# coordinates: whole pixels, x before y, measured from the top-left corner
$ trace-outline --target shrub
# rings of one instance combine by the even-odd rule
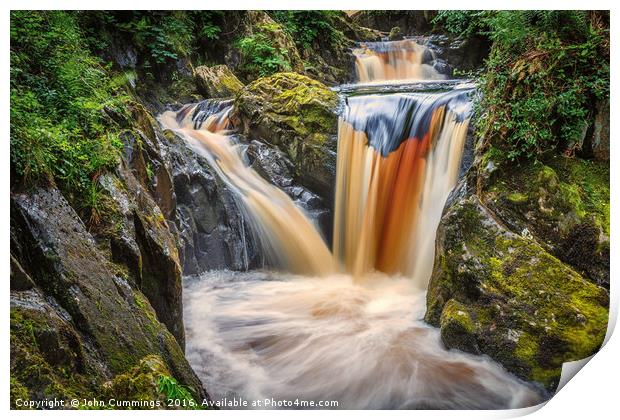
[[[67,192],[80,196],[91,188],[92,183],[101,172],[116,165],[122,144],[118,137],[119,129],[107,115],[111,113],[122,114],[125,98],[122,78],[110,78],[98,59],[89,54],[73,13],[58,11],[13,11],[11,15],[11,43],[10,124],[11,162],[13,182],[28,185],[42,183],[55,183]]]
[[[283,26],[283,28],[295,41],[297,47],[302,50],[310,48],[315,41],[320,39],[324,39],[328,42],[337,42],[343,38],[343,34],[334,27],[333,18],[338,15],[341,11],[315,11],[309,10],[299,11],[287,10],[282,11],[270,11],[269,13],[272,18]]]
[[[434,21],[450,32],[463,36],[483,35],[494,43],[480,85],[483,96],[481,107],[485,112],[478,121],[478,128],[481,134],[503,149],[510,160],[539,157],[548,152],[557,152],[579,140],[587,120],[592,114],[595,102],[608,98],[609,92],[609,17],[607,12],[565,11],[441,11]]]
[[[237,41],[237,46],[241,52],[243,59],[240,68],[245,74],[257,74],[260,76],[270,75],[277,72],[291,70],[291,65],[287,58],[288,50],[274,46],[268,32],[274,29],[267,26],[269,25],[262,25],[257,28],[261,31],[242,38]]]

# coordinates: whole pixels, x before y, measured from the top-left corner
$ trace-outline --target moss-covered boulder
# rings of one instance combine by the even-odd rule
[[[331,202],[333,184],[335,177],[335,143],[337,132],[337,117],[335,112],[338,102],[337,95],[323,84],[300,74],[292,73],[278,73],[271,76],[258,79],[247,86],[239,93],[234,104],[233,119],[246,136],[262,139],[266,142],[276,146],[286,153],[295,166],[295,174],[304,186],[314,190]]]
[[[511,232],[501,225],[474,194],[459,199],[449,207],[443,217],[437,233],[435,264],[427,296],[427,310],[425,318],[430,324],[440,327],[442,340],[446,346],[470,352],[486,354],[503,364],[507,369],[523,379],[540,383],[549,390],[554,390],[559,381],[562,363],[587,357],[597,351],[603,341],[607,328],[609,296],[606,290],[586,280],[577,272],[556,258],[531,239]]]
[[[200,401],[196,402],[191,390],[176,381],[162,359],[156,355],[150,355],[143,358],[136,366],[124,373],[118,375],[102,385],[102,393],[108,401],[114,400],[130,404],[112,407],[112,408],[131,409],[138,408],[153,409],[176,408],[186,408],[195,409],[200,407]],[[174,399],[176,405],[168,406],[168,399]]]
[[[111,262],[59,191],[52,188],[40,188],[28,193],[14,193],[11,197],[11,254],[35,285],[26,290],[11,291],[12,321],[11,373],[20,387],[25,387],[32,399],[57,396],[71,397],[96,396],[98,388],[113,375],[123,373],[134,366],[147,355],[159,355],[175,378],[195,390],[197,399],[207,395],[185,358],[180,346],[142,292],[130,282],[126,272]]]
[[[233,97],[243,88],[243,84],[239,80],[226,65],[218,65],[214,66],[199,66],[194,71],[194,75],[199,93],[208,98],[226,98]]]
[[[549,252],[576,269],[585,277],[605,287],[609,288],[609,255],[610,213],[609,163],[576,158],[556,157],[541,163],[523,163],[519,165],[508,165],[491,149],[483,158],[486,163],[479,166],[483,172],[488,168],[496,168],[495,174],[482,186],[481,195],[485,204],[513,231],[532,236]]]

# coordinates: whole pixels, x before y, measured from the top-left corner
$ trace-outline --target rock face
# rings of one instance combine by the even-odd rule
[[[426,322],[441,328],[441,339],[447,347],[478,354],[486,354],[503,364],[507,369],[525,380],[537,382],[549,390],[554,390],[558,383],[563,362],[580,359],[592,355],[602,343],[607,328],[609,296],[605,289],[592,283],[541,247],[526,229],[520,235],[508,229],[474,192],[468,190],[464,180],[446,207],[437,234],[435,264],[427,295]]]
[[[179,233],[179,247],[184,275],[197,274],[212,269],[223,269],[244,270],[262,265],[262,257],[257,243],[250,230],[245,227],[244,217],[236,202],[233,194],[209,166],[205,159],[197,155],[187,147],[182,139],[167,131],[166,136],[167,159],[172,173],[177,201],[177,213],[175,222]]]
[[[502,219],[511,230],[518,233],[526,232],[539,242],[547,251],[578,271],[585,277],[604,287],[609,288],[609,231],[609,163],[573,158],[555,157],[544,164],[539,163],[523,164],[515,168],[499,167],[481,187],[481,197],[486,206]],[[492,150],[485,155],[484,167],[495,167]]]
[[[232,119],[245,135],[251,138],[263,139],[281,149],[294,165],[294,175],[302,185],[316,192],[328,202],[333,201],[333,183],[336,167],[335,145],[337,132],[337,118],[335,111],[338,102],[337,95],[321,83],[304,76],[293,73],[278,73],[272,76],[261,78],[248,85],[240,92],[235,101]]]
[[[399,27],[403,35],[414,35],[430,31],[433,27],[432,20],[438,12],[434,11],[413,10],[411,11],[362,11],[354,13],[351,17],[355,23],[367,27],[376,29],[388,33],[395,26]]]
[[[562,363],[587,357],[596,352],[602,343],[607,329],[609,297],[609,166],[607,162],[561,157],[546,157],[544,162],[509,163],[500,150],[491,145],[485,153],[475,150],[473,162],[448,200],[437,233],[434,267],[427,294],[426,321],[440,328],[442,341],[448,347],[471,353],[488,355],[522,379],[535,382],[550,391],[554,391],[560,378]]]
[[[433,34],[429,36],[419,37],[414,37],[418,42],[427,46],[433,53],[432,59],[445,66],[450,62],[449,66],[462,71],[473,71],[481,68],[490,51],[490,42],[484,38],[473,36],[466,38],[451,35],[437,34]],[[435,68],[441,73],[447,73],[439,68]]]
[[[194,75],[196,82],[198,92],[207,98],[228,98],[233,97],[243,88],[243,84],[237,78],[226,65],[211,66],[213,67],[203,66],[197,67],[194,71]]]
[[[29,289],[11,291],[11,363],[12,381],[16,383],[15,390],[25,391],[31,398],[54,397],[64,398],[89,396],[96,397],[103,382],[131,368],[147,355],[159,355],[176,378],[193,389],[196,397],[207,396],[200,383],[191,369],[174,337],[166,326],[158,321],[158,316],[145,295],[130,283],[129,277],[122,267],[111,263],[59,191],[52,188],[11,195],[11,254],[21,267],[27,267],[26,273],[33,283]]]

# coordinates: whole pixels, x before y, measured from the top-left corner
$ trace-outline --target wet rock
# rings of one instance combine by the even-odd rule
[[[495,152],[491,149],[483,159],[481,168],[489,166],[494,160],[498,162],[494,167],[496,174],[483,180],[483,202],[514,232],[527,232],[549,252],[578,271],[585,277],[604,287],[609,287],[609,163],[572,158],[556,157],[543,163],[523,163],[517,167],[501,164],[502,159],[491,157]]]
[[[17,260],[11,255],[10,258],[10,286],[11,290],[26,290],[30,289],[34,287],[34,283],[30,277],[21,266]]]
[[[210,67],[206,66],[198,66],[194,71],[194,75],[198,91],[207,98],[225,98],[234,97],[243,87],[243,85],[225,64]]]
[[[432,20],[436,14],[436,11],[411,10],[413,11],[358,11],[351,16],[352,20],[356,23],[363,26],[380,30],[388,33],[394,26],[398,26],[402,31],[402,35],[414,35],[430,31],[433,27]]]
[[[335,178],[337,117],[335,111],[337,104],[337,95],[321,83],[296,73],[279,73],[272,76],[259,79],[244,88],[236,98],[232,118],[243,133],[251,138],[265,139],[282,150],[294,165],[294,177],[304,186],[316,192],[329,204],[333,199],[333,182]]]
[[[452,66],[448,64],[445,60],[441,59],[436,59],[432,61],[432,66],[437,72],[450,78],[452,77]]]
[[[262,266],[262,257],[257,241],[254,237],[232,193],[213,171],[206,160],[187,147],[182,139],[166,130],[167,159],[172,175],[178,204],[176,226],[179,233],[179,249],[184,275],[196,274],[213,269],[225,269],[242,270]]]
[[[97,392],[89,395],[90,389],[98,389],[103,380],[114,374],[122,373],[150,354],[160,355],[172,373],[179,381],[192,387],[198,396],[207,395],[187,362],[179,345],[166,326],[158,321],[158,316],[146,297],[125,280],[115,265],[109,262],[75,212],[56,189],[37,189],[30,193],[12,194],[11,199],[11,237],[13,242],[20,245],[12,249],[14,256],[36,285],[36,289],[12,292],[12,300],[16,319],[12,350],[12,372],[34,397],[40,394],[46,396],[97,396]],[[37,343],[44,343],[48,350],[39,350]],[[66,377],[63,372],[72,372],[79,376]],[[43,370],[28,369],[27,366],[38,366]]]
[[[573,269],[550,254],[534,241],[513,233],[500,224],[474,194],[454,201],[446,210],[437,232],[435,264],[427,295],[426,321],[441,328],[442,339],[446,346],[474,353],[486,354],[503,364],[507,369],[523,379],[540,383],[549,390],[554,390],[559,380],[562,363],[590,356],[601,346],[607,327],[609,297],[606,290],[589,282]]]
[[[433,59],[440,59],[450,64],[455,69],[462,71],[471,71],[476,70],[482,67],[485,58],[488,57],[490,50],[490,42],[486,39],[475,36],[465,38],[442,34],[433,34],[429,36],[413,37],[417,42],[428,47],[433,54]]]
[[[159,319],[166,325],[182,347],[184,346],[184,331],[182,317],[182,287],[181,268],[177,248],[177,242],[164,215],[149,194],[126,166],[122,164],[117,170],[118,177],[105,175],[100,178],[100,183],[104,189],[116,203],[118,215],[116,230],[110,240],[111,256],[114,261],[127,267],[134,285],[145,294],[156,311]]]

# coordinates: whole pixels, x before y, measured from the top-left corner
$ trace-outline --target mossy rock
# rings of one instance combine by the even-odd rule
[[[160,409],[167,408],[167,401],[168,397],[160,385],[162,378],[172,378],[171,374],[166,365],[160,357],[156,355],[150,355],[143,358],[137,365],[126,372],[116,376],[111,380],[103,384],[102,389],[103,394],[107,400],[113,399],[119,401],[141,401],[151,403],[142,408],[155,408]],[[194,403],[195,399],[191,398]]]
[[[442,341],[449,347],[471,352],[486,354],[503,364],[507,369],[523,379],[540,383],[549,390],[554,390],[559,381],[562,363],[587,357],[596,352],[602,343],[607,329],[609,296],[607,291],[583,278],[580,274],[547,252],[532,239],[512,233],[496,221],[492,213],[473,195],[459,200],[450,207],[443,217],[437,233],[437,249],[434,268],[427,296],[426,321],[441,328]]]
[[[337,132],[337,117],[335,110],[338,104],[337,94],[318,81],[296,73],[278,73],[271,76],[261,78],[253,82],[241,90],[234,103],[233,119],[247,136],[262,139],[276,146],[286,154],[295,166],[296,176],[303,185],[315,191],[331,200],[332,185],[335,174],[335,139]]]
[[[233,97],[243,88],[243,84],[239,80],[226,65],[218,65],[214,66],[199,66],[194,71],[194,75],[198,91],[207,98],[229,98]]]
[[[49,188],[11,196],[11,248],[13,256],[25,270],[35,285],[34,289],[12,292],[20,309],[34,306],[27,294],[39,296],[34,302],[43,309],[27,312],[35,325],[42,325],[41,331],[52,331],[35,338],[41,346],[18,345],[24,342],[17,337],[12,340],[12,362],[25,361],[22,367],[12,366],[12,372],[21,384],[43,395],[90,395],[88,386],[55,379],[67,375],[78,378],[82,375],[97,382],[110,375],[124,372],[138,363],[143,357],[153,354],[160,355],[176,378],[194,388],[202,397],[207,395],[185,357],[178,343],[157,315],[147,298],[117,273],[118,269],[106,257],[59,191]],[[164,222],[158,219],[142,224],[144,240],[142,246],[152,249],[151,232]],[[18,375],[29,365],[45,367],[43,375],[29,375],[27,379]],[[173,273],[179,272],[178,261],[170,265]],[[54,301],[54,306],[42,304],[47,300]],[[170,255],[177,248],[168,250]],[[182,311],[180,306],[174,310]]]
[[[609,287],[609,249],[610,213],[609,162],[592,161],[576,158],[556,157],[541,163],[523,163],[519,165],[497,164],[501,166],[482,188],[481,195],[485,204],[495,213],[515,232],[528,232],[544,246],[546,250],[576,269],[584,276],[605,287]],[[489,151],[481,162],[479,171],[492,166],[494,161],[501,162],[501,158],[496,160]]]

